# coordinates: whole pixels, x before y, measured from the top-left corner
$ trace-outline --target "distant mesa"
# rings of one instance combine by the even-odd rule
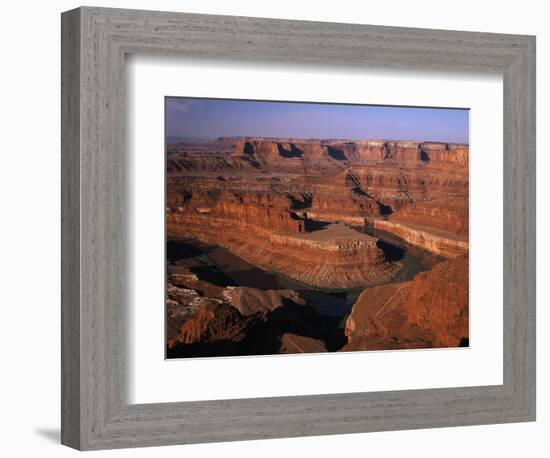
[[[167,172],[166,223],[167,239],[224,250],[245,264],[289,283],[292,287],[251,287],[239,283],[247,271],[232,271],[233,277],[226,275],[224,262],[212,266],[208,252],[194,251],[179,252],[170,244],[168,252],[168,346],[172,357],[182,356],[287,353],[460,346],[468,340],[469,167],[469,145],[408,140],[361,140],[243,137],[224,137],[212,139],[167,138],[166,165]],[[345,303],[337,318],[319,312],[338,302],[341,293]]]
[[[448,167],[452,165],[467,166],[468,152],[468,145],[413,141],[395,141],[363,140],[359,141],[335,140],[272,139],[248,137],[224,137],[194,144],[184,140],[168,143],[168,172],[176,172],[184,170],[192,170],[215,171],[223,168],[236,171],[249,169],[253,172],[253,168],[266,172],[287,172],[328,173],[337,171],[350,166],[357,166],[392,160],[404,163],[420,165],[430,163]]]

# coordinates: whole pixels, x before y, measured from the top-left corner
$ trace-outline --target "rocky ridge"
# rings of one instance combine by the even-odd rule
[[[348,341],[342,350],[347,351],[405,348],[454,347],[467,345],[469,333],[469,305],[468,256],[460,256],[435,266],[431,271],[419,274],[413,281],[385,285],[366,289],[359,297],[346,321],[345,331]]]
[[[319,315],[308,300],[294,290],[265,290],[235,286],[220,286],[199,278],[183,265],[170,275],[167,291],[169,353],[173,356],[283,353],[287,352],[348,351],[388,348],[417,348],[462,345],[467,340],[469,199],[469,146],[431,142],[367,140],[363,141],[249,138],[224,138],[196,145],[179,142],[168,146],[166,230],[169,239],[191,239],[222,247],[258,268],[285,276],[311,288],[339,289],[364,288],[339,334],[334,328],[334,322]],[[381,231],[447,260],[406,282],[392,280],[403,267],[376,236],[368,235],[369,228]]]

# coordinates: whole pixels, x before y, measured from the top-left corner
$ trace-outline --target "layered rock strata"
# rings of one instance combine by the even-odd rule
[[[229,152],[213,151],[207,155],[204,144],[200,146],[200,153],[183,153],[179,150],[168,154],[168,212],[194,212],[207,215],[215,205],[218,218],[240,219],[257,227],[273,229],[283,233],[307,232],[301,218],[361,225],[368,219],[387,219],[397,223],[392,225],[381,223],[385,230],[396,230],[398,236],[406,236],[409,225],[411,229],[404,239],[429,250],[435,246],[434,254],[449,256],[461,251],[468,234],[468,146],[439,143],[419,142],[358,141],[354,142],[285,139],[233,138],[225,141],[219,138],[212,146],[231,144],[233,149]]]
[[[450,347],[467,345],[469,334],[469,301],[468,256],[460,256],[439,264],[430,271],[419,274],[410,282],[395,283],[366,289],[359,297],[346,321],[345,330],[348,341],[341,351],[373,350],[407,348]]]
[[[467,237],[469,233],[469,205],[467,196],[457,197],[446,196],[430,200],[418,201],[402,207],[392,214],[390,218],[391,220],[416,226],[421,226],[453,235],[457,237]]]
[[[212,290],[208,293],[218,297],[210,297],[199,291],[185,287],[185,291],[194,291],[201,299],[200,304],[192,303],[181,302],[172,308],[187,312],[187,317],[176,325],[171,314],[172,324],[167,345],[168,357],[249,355],[254,354],[293,353],[306,353],[327,351],[336,345],[340,347],[338,330],[334,326],[333,320],[321,317],[315,311],[297,292],[289,290],[267,291],[242,287],[225,287],[217,291]],[[195,289],[201,285],[194,283]]]
[[[276,272],[302,283],[321,288],[335,289],[360,287],[378,280],[395,272],[396,267],[387,262],[383,252],[377,245],[377,239],[360,233],[340,224],[331,224],[322,229],[311,233],[301,232],[298,224],[294,233],[273,230],[279,226],[292,226],[276,215],[272,224],[262,227],[244,219],[236,220],[216,216],[214,209],[208,216],[183,212],[170,212],[167,217],[167,230],[171,237],[190,238],[222,246],[246,261],[265,270]]]
[[[457,346],[467,342],[468,298],[467,274],[469,181],[468,176],[469,149],[467,145],[409,141],[377,141],[309,140],[244,137],[219,139],[199,144],[183,141],[169,142],[167,154],[167,194],[166,227],[168,239],[192,239],[224,248],[250,264],[291,279],[308,287],[330,289],[366,288],[357,301],[345,325],[346,346],[335,321],[321,317],[297,291],[224,286],[195,274],[203,268],[196,257],[171,266],[167,287],[167,325],[169,354],[175,357],[322,351]],[[363,226],[387,233],[437,255],[432,271],[418,275],[411,281],[369,286],[413,277],[394,276],[402,267],[399,258],[385,251],[380,240],[360,232]]]
[[[183,156],[177,151],[169,152],[167,166],[170,175],[207,176],[218,173],[222,178],[230,175],[243,181],[254,175],[262,175],[283,191],[309,193],[314,199],[311,203],[315,211],[349,215],[349,211],[358,206],[362,213],[361,204],[376,211],[380,203],[394,210],[407,203],[442,196],[468,195],[468,146],[441,143],[365,141],[309,141],[286,139],[282,141],[259,139],[233,139],[235,146],[231,154],[203,153]],[[345,198],[332,192],[334,189],[347,190]],[[358,202],[349,206],[353,198]]]
[[[387,220],[375,219],[372,223],[375,228],[391,233],[411,244],[419,247],[437,255],[447,258],[451,258],[468,252],[469,248],[469,243],[467,238],[461,237],[457,237],[450,233],[434,230],[428,227],[416,226],[402,223],[392,220]]]

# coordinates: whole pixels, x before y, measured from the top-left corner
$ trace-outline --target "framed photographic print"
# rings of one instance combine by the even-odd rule
[[[527,421],[535,419],[535,37],[524,36],[82,7],[62,14],[62,443],[81,450]]]
[[[167,314],[167,358],[252,355],[469,346],[468,216],[469,138],[468,109],[454,109],[167,97],[165,101],[166,146]]]

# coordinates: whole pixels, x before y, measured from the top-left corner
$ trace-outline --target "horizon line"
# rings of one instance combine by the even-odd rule
[[[232,139],[253,139],[273,141],[282,140],[318,141],[329,141],[352,142],[405,142],[428,143],[442,144],[459,145],[469,145],[469,142],[458,142],[442,140],[428,140],[409,138],[400,139],[390,138],[348,138],[326,137],[294,137],[282,136],[242,135],[228,135],[207,137],[199,136],[190,136],[170,135],[166,134],[164,139],[168,140],[169,138],[180,139],[198,139],[209,140]],[[190,141],[189,143],[194,143]]]

